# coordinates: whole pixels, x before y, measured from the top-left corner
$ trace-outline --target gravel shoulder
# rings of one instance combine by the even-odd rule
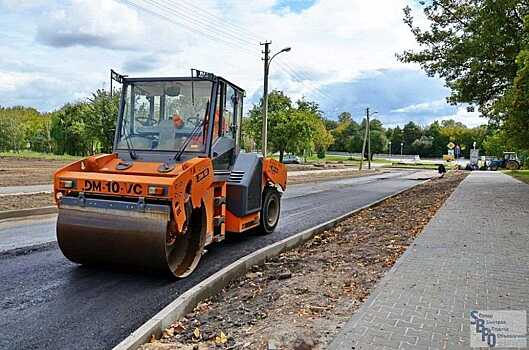
[[[5,196],[0,196],[0,211],[15,210],[21,209],[36,208],[50,206],[54,205],[52,194],[48,193],[44,193],[40,194],[23,195]]]
[[[194,311],[165,330],[163,338],[142,346],[141,350],[182,349],[210,349],[214,348],[235,349],[324,349],[344,324],[359,307],[382,276],[388,271],[426,225],[466,175],[460,172],[452,172],[440,179],[436,179],[407,191],[374,207],[361,211],[333,229],[317,235],[302,246],[286,252],[260,266],[254,266],[250,272],[232,283],[217,295],[200,303]]]
[[[71,160],[66,161],[39,159],[31,159],[8,157],[0,157],[0,187],[13,186],[33,185],[48,184],[52,182],[52,174],[59,168],[72,162]]]

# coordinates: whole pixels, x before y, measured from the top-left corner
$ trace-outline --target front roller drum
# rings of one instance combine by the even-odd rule
[[[188,276],[196,267],[201,257],[205,240],[205,216],[202,210],[193,211],[185,234],[176,234],[170,221],[171,208],[167,205],[138,204],[134,203],[94,199],[64,198],[60,201],[57,224],[57,237],[59,246],[65,257],[76,263],[90,265],[106,265],[112,267],[129,267],[137,269],[169,272],[175,276],[181,278]]]

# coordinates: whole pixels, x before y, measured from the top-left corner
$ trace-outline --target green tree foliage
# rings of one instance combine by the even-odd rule
[[[119,104],[119,92],[112,97],[108,91],[98,90],[85,102],[80,102],[66,105],[54,112],[42,114],[32,108],[20,107],[0,108],[0,151],[16,151],[29,150],[39,152],[76,155],[86,155],[101,152],[111,152]]]
[[[306,155],[316,151],[321,154],[325,152],[332,140],[332,138],[326,128],[317,104],[309,101],[301,100],[294,104],[291,99],[280,91],[273,91],[269,94],[268,133],[268,144],[271,152],[279,152],[281,162],[285,153],[292,153],[300,155]],[[259,104],[253,106],[249,113],[249,131],[258,148],[261,142],[262,116],[262,99]]]
[[[52,145],[49,131],[50,119],[48,115],[41,115],[36,109],[17,106],[18,107],[4,108],[0,107],[0,150],[7,151],[7,150],[18,151],[28,149],[41,152],[50,151]]]
[[[516,58],[521,49],[526,38],[523,19],[529,12],[529,3],[524,0],[434,0],[423,3],[424,12],[429,24],[428,30],[415,25],[411,7],[405,8],[404,21],[410,28],[421,48],[419,51],[406,51],[398,57],[403,61],[420,64],[430,76],[438,75],[446,81],[452,92],[449,101],[456,103],[465,102],[478,104],[486,115],[491,104],[499,98],[512,83],[517,71]]]
[[[103,90],[97,90],[90,99],[88,105],[88,115],[85,116],[85,120],[91,121],[87,125],[87,132],[95,136],[96,142],[100,147],[100,151],[106,153],[112,152],[113,140],[116,128],[116,122],[118,113],[120,94],[115,92],[111,98],[110,92]]]
[[[501,128],[514,144],[520,148],[529,149],[529,118],[528,113],[529,75],[529,4],[526,0],[435,0],[421,2],[428,24],[427,28],[416,26],[410,6],[404,9],[404,21],[410,28],[421,49],[406,51],[399,55],[401,62],[418,63],[431,76],[438,76],[444,79],[451,90],[450,103],[468,103],[478,105],[480,112]]]
[[[55,154],[84,155],[91,154],[93,150],[93,144],[95,136],[88,133],[87,122],[86,118],[88,115],[89,110],[86,103],[78,103],[74,104],[68,104],[52,114],[51,134],[56,144]]]
[[[509,150],[510,144],[508,136],[502,131],[498,131],[493,133],[486,138],[483,143],[483,148],[488,155],[493,156],[500,158],[505,151]]]
[[[418,152],[413,145],[415,141],[420,139],[422,134],[422,130],[418,125],[411,121],[405,125],[403,129],[403,135],[402,140],[404,143],[404,152],[408,154],[414,154]]]
[[[361,144],[361,139],[360,126],[353,119],[351,114],[347,112],[342,112],[338,117],[338,121],[335,128],[331,132],[334,139],[334,144],[329,148],[334,151],[339,151],[356,152],[358,148],[358,144]]]
[[[497,103],[495,112],[503,123],[503,128],[506,136],[508,136],[512,143],[523,149],[529,149],[529,48],[521,52],[517,60],[519,68],[512,87],[507,92],[503,98]]]

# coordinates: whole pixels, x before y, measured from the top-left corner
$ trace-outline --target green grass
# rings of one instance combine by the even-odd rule
[[[350,164],[348,163],[356,164],[360,162],[360,158],[347,156],[335,155],[326,155],[325,159],[320,159],[315,155],[313,156],[307,157],[307,161],[310,162],[322,162],[326,161],[333,162],[342,162],[345,164]],[[391,163],[387,161],[382,159],[374,159],[373,158],[372,163],[378,163],[382,164],[386,163],[388,164]],[[364,160],[365,163],[368,160]]]
[[[0,152],[0,157],[5,157],[33,159],[57,160],[65,161],[82,159],[82,157],[67,155],[57,155],[49,153],[42,153],[30,151],[23,151],[19,152]]]
[[[528,184],[529,184],[529,170],[517,170],[513,171],[505,171],[503,172],[515,178]]]

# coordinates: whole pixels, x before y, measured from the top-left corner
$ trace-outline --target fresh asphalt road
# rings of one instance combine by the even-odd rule
[[[267,245],[368,204],[421,182],[410,175],[414,172],[403,170],[372,176],[290,186],[283,197],[280,223],[273,234],[266,236],[248,236],[211,246],[195,272],[188,278],[176,281],[161,275],[132,272],[115,271],[98,268],[81,267],[66,260],[58,249],[56,243],[36,249],[19,249],[14,253],[0,253],[0,349],[107,349],[113,347],[179,295],[228,264],[245,255]],[[48,217],[39,224],[34,220],[8,223],[8,227],[0,228],[0,241],[4,238],[5,231],[34,232],[40,236],[54,236],[56,222]]]

